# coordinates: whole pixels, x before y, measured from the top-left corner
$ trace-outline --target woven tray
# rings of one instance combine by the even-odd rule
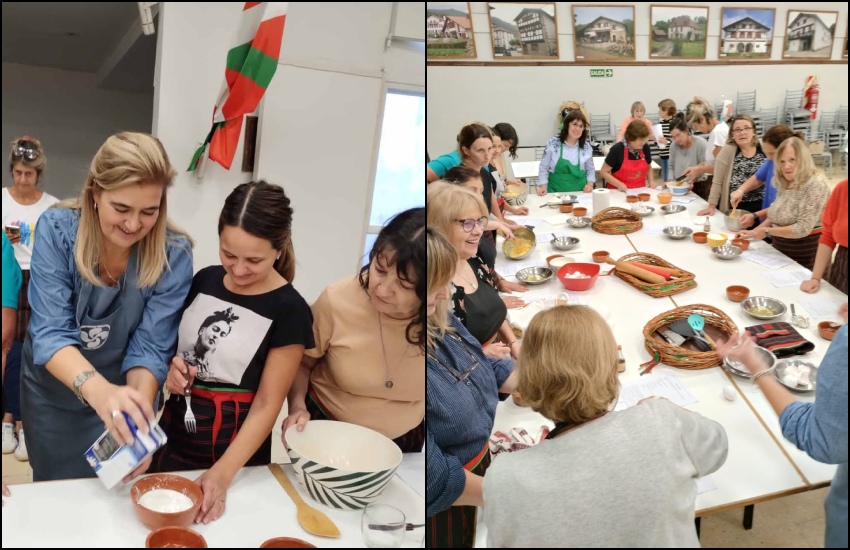
[[[724,313],[718,309],[704,304],[692,304],[668,311],[657,316],[646,324],[643,332],[645,348],[653,358],[652,363],[662,363],[677,368],[692,370],[708,368],[722,364],[716,350],[705,352],[692,350],[673,345],[660,339],[654,332],[665,327],[678,320],[685,319],[692,314],[699,314],[704,318],[707,332],[710,336],[716,335],[718,330],[724,335],[720,338],[725,340],[738,333],[738,329],[734,322]],[[708,330],[709,326],[717,330]]]
[[[614,270],[615,275],[638,290],[653,297],[663,297],[681,293],[696,287],[695,275],[673,265],[659,257],[648,253],[634,253],[621,257],[618,261],[645,263],[651,265],[682,271],[685,275],[660,283],[654,284],[636,278],[629,274]]]
[[[592,218],[592,222],[591,226],[593,230],[600,233],[618,235],[632,233],[641,229],[642,225],[641,217],[637,214],[627,209],[616,207],[610,207],[596,214]],[[614,220],[626,220],[615,224]]]

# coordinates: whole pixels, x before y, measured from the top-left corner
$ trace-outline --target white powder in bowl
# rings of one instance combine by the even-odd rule
[[[187,496],[177,491],[169,489],[154,489],[142,495],[139,499],[139,504],[153,511],[161,513],[175,513],[182,512],[191,508],[194,504],[192,500]]]

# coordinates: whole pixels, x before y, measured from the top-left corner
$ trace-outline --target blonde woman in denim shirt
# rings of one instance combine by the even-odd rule
[[[32,314],[23,351],[21,382],[22,417],[33,428],[25,434],[35,481],[90,477],[96,475],[83,455],[106,427],[121,445],[135,440],[124,416],[125,412],[146,433],[149,421],[154,419],[153,404],[165,378],[176,338],[180,311],[191,285],[193,266],[189,237],[168,227],[166,189],[176,174],[161,143],[148,134],[122,133],[109,137],[93,159],[79,200],[58,205],[42,214],[34,245],[29,292]],[[151,461],[147,460],[125,480],[145,470]]]
[[[810,403],[800,402],[772,376],[759,376],[757,383],[779,417],[779,423],[785,438],[818,462],[839,465],[825,502],[826,520],[825,548],[848,548],[848,351],[847,302],[838,310],[845,324],[838,330],[823,359],[818,370],[818,387],[815,401]],[[755,351],[755,344],[746,336],[738,346],[735,337],[717,349],[722,357],[732,357],[744,363],[749,371],[754,374],[768,367]]]

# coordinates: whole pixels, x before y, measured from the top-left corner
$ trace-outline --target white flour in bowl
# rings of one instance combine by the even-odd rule
[[[139,504],[153,511],[163,513],[175,513],[182,512],[191,508],[194,504],[192,500],[187,496],[177,491],[169,489],[154,489],[142,495],[139,499]]]

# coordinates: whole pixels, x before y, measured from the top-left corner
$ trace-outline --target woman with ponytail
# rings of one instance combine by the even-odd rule
[[[226,492],[235,475],[243,466],[264,465],[271,462],[271,432],[306,350],[314,347],[311,308],[293,286],[295,259],[291,240],[292,210],[289,199],[281,187],[261,181],[238,185],[226,200],[218,224],[221,266],[209,266],[195,275],[183,312],[178,334],[178,346],[167,376],[166,386],[171,393],[160,422],[170,440],[154,457],[152,471],[208,469],[197,481],[203,490],[204,499],[195,521],[207,523],[216,519],[224,512]],[[189,397],[197,428],[189,432],[184,423]]]

